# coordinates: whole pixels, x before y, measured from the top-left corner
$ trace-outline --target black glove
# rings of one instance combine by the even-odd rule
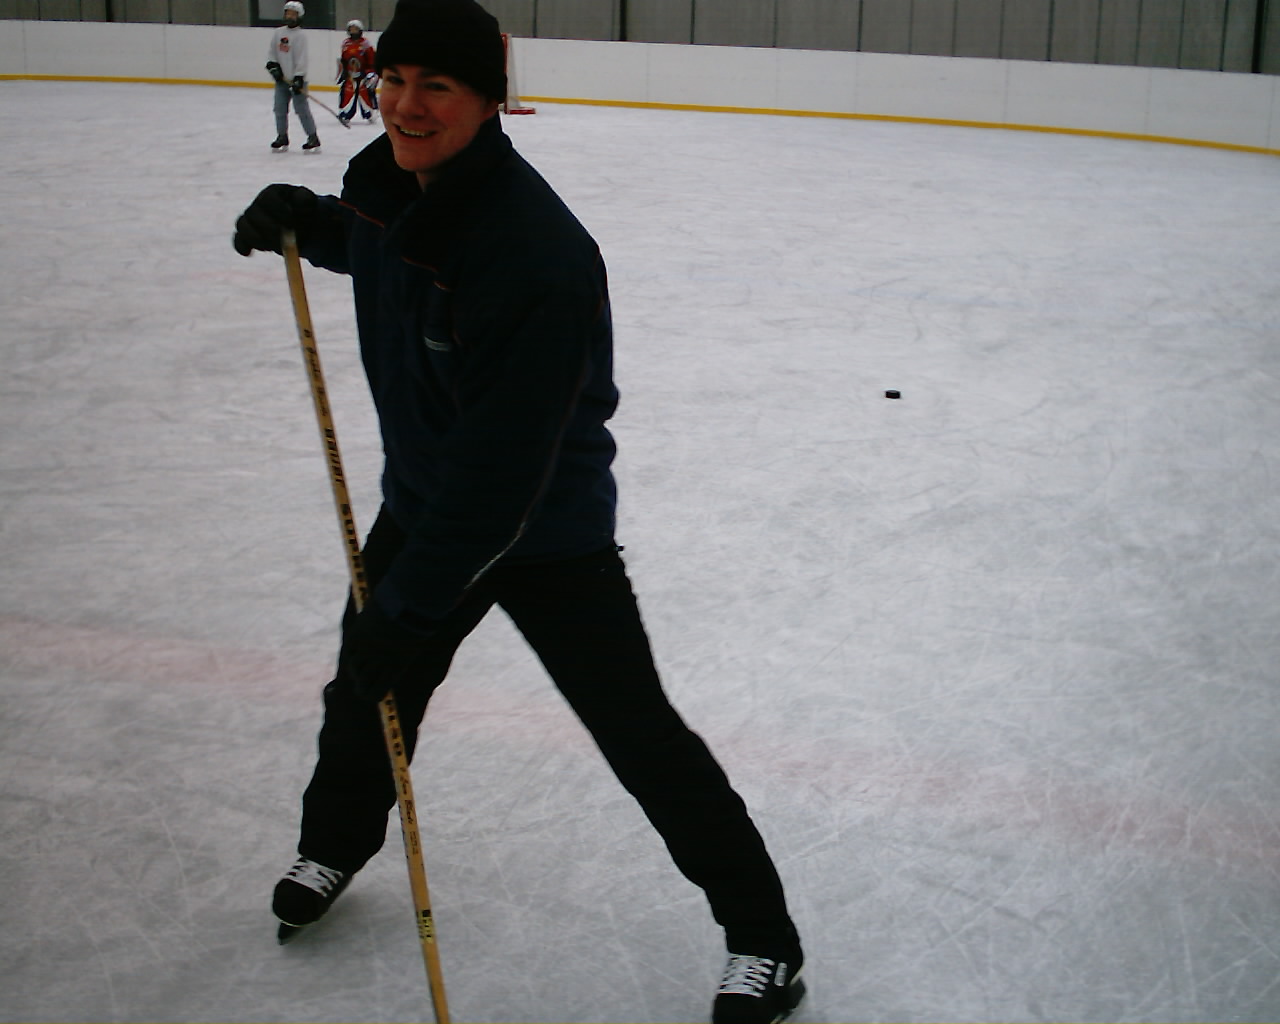
[[[422,658],[431,647],[433,632],[423,632],[394,622],[372,599],[365,607],[345,628],[338,664],[338,675],[358,697],[376,702],[385,697]]]
[[[305,85],[303,76],[294,76],[292,83],[292,90],[294,94],[301,94],[304,90]]]
[[[281,233],[284,228],[293,228],[301,246],[316,216],[318,206],[317,195],[305,187],[286,184],[272,184],[263,189],[236,222],[233,245],[237,252],[248,257],[254,249],[282,253]]]
[[[281,65],[274,61],[266,63],[266,69],[277,83],[283,83],[284,79]]]

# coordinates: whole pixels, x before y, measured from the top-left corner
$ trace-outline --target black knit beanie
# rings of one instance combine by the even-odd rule
[[[504,100],[506,95],[505,51],[497,20],[474,0],[398,0],[390,23],[380,36],[376,48],[376,66],[379,73],[387,66],[404,64],[422,66],[458,79],[489,99]]]

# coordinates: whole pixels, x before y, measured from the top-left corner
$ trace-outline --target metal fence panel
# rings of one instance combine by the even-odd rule
[[[861,38],[861,49],[865,51],[904,54],[909,52],[911,37],[911,4],[902,0],[863,0]]]
[[[1108,0],[1100,10],[1098,61],[1105,64],[1132,65],[1136,62],[1140,11],[1142,0]]]
[[[1003,0],[956,0],[954,36],[954,55],[964,57],[999,58],[1002,28]]]
[[[372,30],[372,24],[368,0],[337,0],[335,7],[335,28],[345,31],[345,27],[350,20],[359,20],[364,26],[366,30]]]
[[[497,19],[502,31],[518,36],[531,37],[535,35],[535,14],[536,4],[535,0],[483,0],[483,6]]]
[[[539,37],[548,37],[595,40],[611,40],[619,38],[619,0],[537,0],[537,29]]]
[[[168,0],[117,0],[115,8],[116,20],[135,23],[167,23],[169,19]]]
[[[39,8],[40,18],[47,20],[67,20],[72,21],[81,20],[81,13],[79,0],[40,0]]]
[[[1259,0],[1228,0],[1224,29],[1222,70],[1228,72],[1248,72],[1252,70],[1257,4]]]
[[[1004,14],[1000,57],[1007,59],[1047,60],[1049,56],[1049,46],[1052,0],[1006,0]]]
[[[1259,47],[1260,69],[1263,73],[1280,74],[1280,3],[1275,0],[1265,0],[1267,5]]]
[[[1050,60],[1080,63],[1094,63],[1098,60],[1100,0],[1058,0],[1053,11],[1052,35],[1050,51]]]
[[[698,44],[749,46],[773,46],[775,38],[776,0],[694,0],[693,41]]]
[[[1184,0],[1184,9],[1182,15],[1182,30],[1178,66],[1187,69],[1221,70],[1224,36],[1227,12],[1227,0]]]
[[[222,26],[243,26],[246,22],[245,5],[244,0],[214,0],[214,24]],[[101,4],[105,9],[105,0],[94,0]]]
[[[692,41],[693,0],[628,0],[625,31],[628,41],[672,43],[688,43]]]
[[[911,4],[911,21],[910,52],[914,54],[950,56],[954,53],[955,31],[955,0],[914,0]]]
[[[777,42],[778,47],[806,49],[825,49],[855,51],[859,48],[859,28],[862,0],[782,0],[778,7]]]
[[[210,24],[214,18],[213,0],[170,0],[170,21],[174,24]]]
[[[1183,0],[1144,0],[1140,13],[1137,58],[1139,66],[1177,68],[1181,39],[1181,12]]]
[[[395,0],[370,0],[369,18],[366,24],[366,28],[371,31],[381,31],[385,29],[393,16]]]

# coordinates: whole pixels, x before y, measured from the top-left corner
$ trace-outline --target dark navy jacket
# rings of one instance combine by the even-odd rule
[[[425,190],[394,162],[389,140],[384,135],[350,160],[341,198],[321,197],[316,227],[303,240],[302,253],[312,264],[352,276],[362,356],[381,426],[385,460],[383,487],[385,509],[410,539],[373,595],[384,612],[410,623],[443,618],[480,576],[495,564],[563,559],[602,549],[614,539],[616,492],[610,468],[616,447],[605,425],[619,400],[612,378],[612,337],[606,273],[597,245],[542,177],[515,152],[496,115]]]

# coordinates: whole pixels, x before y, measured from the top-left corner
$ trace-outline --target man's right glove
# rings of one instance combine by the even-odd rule
[[[277,83],[284,84],[284,79],[282,71],[282,66],[277,62],[271,61],[266,64],[266,69]]]
[[[358,697],[376,702],[393,690],[424,656],[432,645],[433,633],[416,630],[396,622],[384,613],[374,600],[370,600],[362,611],[345,627],[338,662],[339,677],[344,678]]]
[[[237,252],[248,257],[255,250],[282,253],[281,234],[285,228],[293,228],[302,246],[317,213],[318,203],[316,194],[302,186],[283,184],[272,184],[263,189],[236,222],[233,245]]]

